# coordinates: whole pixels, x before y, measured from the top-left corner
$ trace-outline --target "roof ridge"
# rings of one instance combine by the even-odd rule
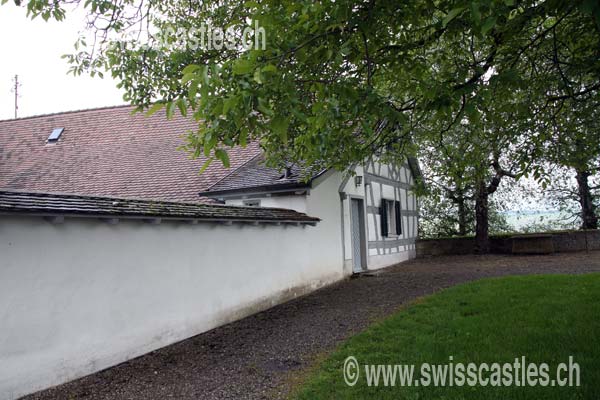
[[[97,111],[101,111],[113,109],[127,108],[128,107],[135,108],[136,106],[129,104],[123,104],[119,105],[105,106],[102,107],[88,108],[64,111],[33,115],[24,117],[16,118],[0,119],[0,122],[13,122],[32,119],[52,116],[70,114],[89,112]]]

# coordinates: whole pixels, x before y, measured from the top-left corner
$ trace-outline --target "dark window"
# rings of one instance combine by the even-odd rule
[[[381,233],[383,237],[389,237],[399,235],[401,235],[402,231],[401,222],[401,213],[400,202],[398,201],[382,199],[381,208],[380,206],[381,214]]]
[[[260,200],[244,200],[243,203],[244,206],[253,207],[260,207]]]
[[[395,214],[395,228],[397,236],[402,234],[402,224],[401,211],[400,204],[399,200],[394,202]]]

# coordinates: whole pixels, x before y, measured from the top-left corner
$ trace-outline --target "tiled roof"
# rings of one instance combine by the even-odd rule
[[[131,115],[133,108],[129,106],[120,106],[0,121],[0,189],[11,189],[40,192],[52,192],[176,201],[199,201],[198,193],[205,190],[260,153],[260,149],[257,143],[249,144],[245,149],[237,148],[229,150],[231,166],[228,170],[219,162],[214,162],[204,173],[198,174],[205,158],[191,159],[187,152],[177,149],[185,143],[186,132],[197,129],[197,122],[177,115],[171,120],[166,119],[163,111],[148,117],[139,113]],[[54,128],[65,128],[58,142],[54,144],[47,144],[48,137]]]
[[[298,188],[310,186],[310,180],[324,171],[312,171],[306,168],[295,165],[291,165],[289,175],[285,178],[285,172],[273,168],[267,167],[264,163],[264,158],[261,153],[251,160],[217,182],[205,191],[201,192],[201,196],[209,196],[227,192],[249,191],[262,189],[275,191],[279,189],[288,188]]]
[[[275,208],[229,206],[198,203],[186,203],[87,196],[9,191],[0,191],[0,214],[9,214],[50,216],[109,218],[160,218],[180,220],[215,221],[250,222],[260,221],[265,222],[299,223],[314,224],[321,220],[292,210]]]

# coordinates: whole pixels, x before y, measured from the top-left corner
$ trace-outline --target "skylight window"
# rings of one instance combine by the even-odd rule
[[[48,138],[48,142],[50,143],[54,143],[57,142],[61,135],[64,130],[64,128],[54,128],[52,132]]]

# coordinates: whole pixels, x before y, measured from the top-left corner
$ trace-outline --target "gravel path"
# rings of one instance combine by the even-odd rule
[[[28,396],[27,399],[245,399],[284,398],[295,378],[317,358],[325,355],[344,339],[362,330],[372,322],[393,312],[401,305],[416,298],[459,283],[485,277],[519,274],[546,273],[580,273],[600,271],[600,252],[539,256],[456,256],[414,260],[365,276],[346,280],[307,296],[159,350],[117,366],[66,384]]]

